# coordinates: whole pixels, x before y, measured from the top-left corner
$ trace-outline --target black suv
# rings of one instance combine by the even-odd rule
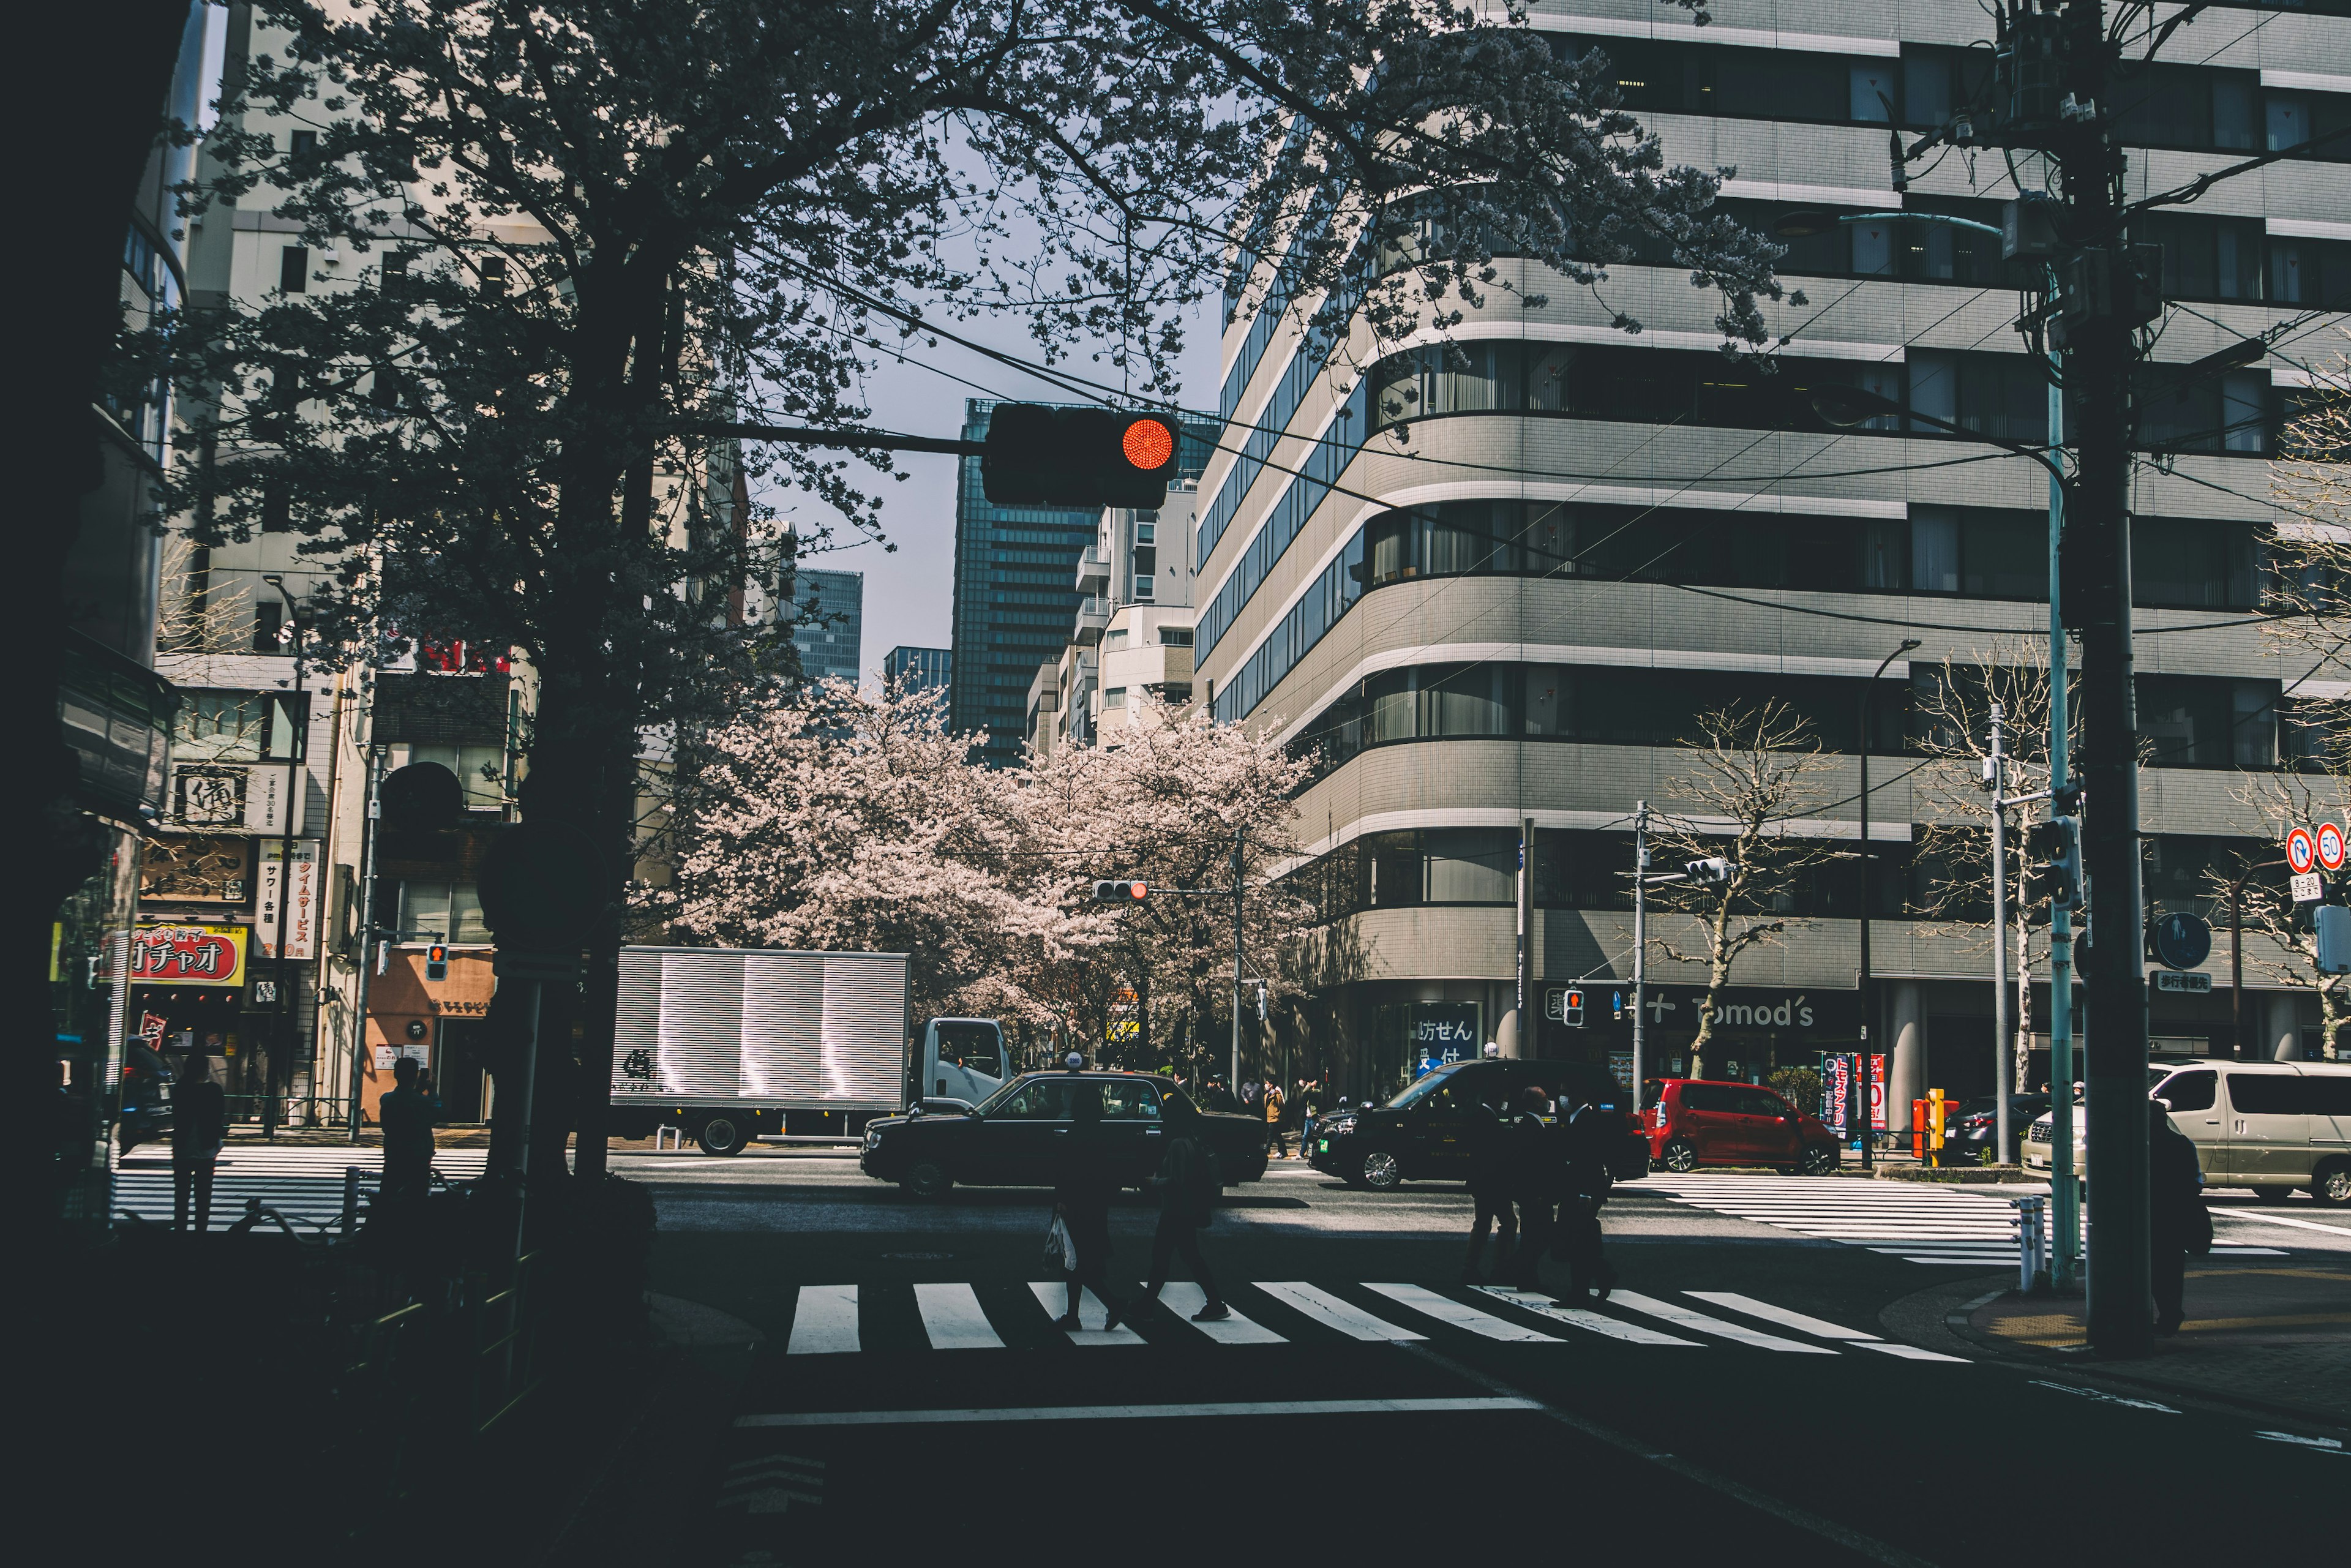
[[[1625,1114],[1628,1130],[1635,1124],[1627,1093],[1604,1069],[1585,1062],[1509,1060],[1455,1063],[1428,1072],[1382,1107],[1340,1109],[1317,1123],[1307,1158],[1315,1168],[1357,1186],[1387,1191],[1405,1180],[1466,1181],[1468,1159],[1464,1137],[1472,1106],[1481,1102],[1500,1107],[1507,1116],[1510,1103],[1526,1085],[1540,1085],[1553,1102],[1587,1100],[1599,1110]],[[1635,1179],[1647,1172],[1646,1143],[1628,1136],[1613,1175],[1619,1180]]]

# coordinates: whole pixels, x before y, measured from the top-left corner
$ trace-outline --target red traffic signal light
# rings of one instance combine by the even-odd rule
[[[447,947],[440,943],[428,946],[426,959],[426,979],[435,981],[445,980],[447,977]]]
[[[1167,486],[1175,476],[1178,430],[1170,415],[1006,402],[992,410],[980,464],[985,497],[991,504],[1150,509],[1163,506]]]
[[[1097,881],[1094,885],[1093,900],[1097,903],[1140,903],[1147,899],[1147,885],[1141,881]]]

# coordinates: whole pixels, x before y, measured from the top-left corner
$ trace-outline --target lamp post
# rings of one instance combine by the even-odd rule
[[[288,954],[291,905],[295,895],[294,820],[302,783],[305,721],[303,712],[306,674],[298,606],[278,573],[262,579],[284,600],[287,613],[287,637],[294,657],[294,685],[287,714],[287,771],[286,794],[280,807],[281,829],[276,943],[276,1042],[271,1067],[264,1089],[264,1135],[274,1139],[277,1088],[281,1079],[290,1083],[293,1023],[290,1002],[296,971]]]
[[[1870,1025],[1875,1017],[1871,970],[1870,929],[1873,858],[1869,831],[1869,788],[1870,718],[1876,685],[1893,662],[1922,645],[1919,639],[1906,639],[1881,661],[1861,695],[1859,706],[1859,814],[1861,879],[1857,987],[1862,1017],[1861,1036],[1851,1092],[1854,1103],[1851,1119],[1860,1139],[1863,1168],[1867,1171],[1875,1166],[1869,1115],[1870,1058]]]

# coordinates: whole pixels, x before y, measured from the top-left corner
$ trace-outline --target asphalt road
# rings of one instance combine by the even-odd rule
[[[1924,1263],[1860,1242],[1743,1218],[1628,1183],[1605,1216],[1620,1292],[1583,1322],[1460,1284],[1468,1198],[1456,1187],[1353,1193],[1293,1163],[1239,1190],[1202,1239],[1244,1327],[1209,1333],[1160,1307],[1125,1335],[1064,1335],[1037,1293],[1046,1194],[959,1189],[943,1205],[914,1205],[836,1156],[763,1154],[726,1162],[684,1155],[618,1161],[654,1186],[662,1217],[653,1281],[665,1318],[721,1377],[728,1427],[713,1449],[708,1513],[681,1521],[699,1563],[781,1563],[824,1552],[1063,1552],[1154,1561],[1295,1552],[1334,1561],[1424,1560],[1432,1549],[1621,1550],[1672,1561],[1741,1551],[1776,1561],[1962,1563],[2010,1552],[2132,1554],[2143,1561],[2338,1554],[2351,1468],[2340,1431],[2212,1401],[2152,1397],[2096,1375],[1984,1358],[1938,1329],[1944,1312],[2012,1281],[1967,1262]],[[2278,1248],[2289,1265],[2326,1274],[2351,1264],[2351,1222],[2302,1201],[2283,1210],[2301,1228],[2239,1218],[2223,1200],[2222,1242]],[[1113,1281],[1137,1293],[1155,1214],[1138,1198],[1114,1215]],[[1778,1183],[1802,1196],[1865,1184]]]

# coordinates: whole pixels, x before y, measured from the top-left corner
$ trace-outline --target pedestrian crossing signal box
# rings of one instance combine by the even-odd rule
[[[1583,1028],[1584,997],[1580,988],[1552,988],[1547,996],[1546,1018],[1572,1028]]]
[[[448,976],[447,947],[438,943],[428,946],[426,957],[425,978],[430,981],[445,981]]]

